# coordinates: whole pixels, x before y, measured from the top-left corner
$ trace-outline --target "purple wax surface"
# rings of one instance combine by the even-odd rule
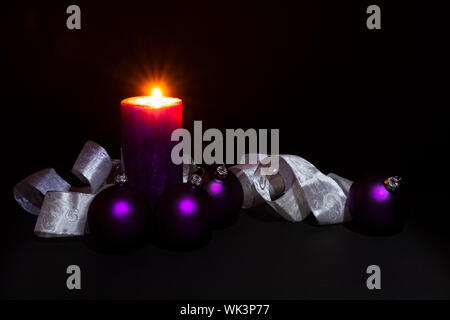
[[[146,106],[132,104],[124,100],[121,104],[121,122],[123,155],[126,174],[130,185],[143,195],[152,207],[160,194],[169,187],[182,182],[182,165],[175,165],[171,159],[171,151],[174,145],[178,143],[177,141],[171,142],[171,135],[174,130],[182,127],[182,104],[181,100],[173,104],[157,108]]]

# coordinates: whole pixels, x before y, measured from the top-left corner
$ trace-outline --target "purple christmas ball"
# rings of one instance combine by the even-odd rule
[[[213,226],[219,228],[228,226],[234,223],[238,219],[243,200],[243,190],[240,182],[234,174],[223,166],[218,166],[217,168],[211,167],[206,168],[203,178],[203,182],[201,186],[212,198],[212,208],[211,212],[212,216],[212,222]]]
[[[179,184],[165,191],[157,200],[154,218],[154,228],[157,242],[163,246],[174,249],[193,249],[204,245],[209,242],[211,235],[211,227],[209,218],[211,213],[211,199],[207,193],[197,186],[190,183]]]
[[[151,210],[147,203],[138,192],[126,185],[115,185],[100,192],[93,200],[90,205],[87,218],[89,231],[97,244],[102,248],[108,251],[119,251],[131,249],[142,244],[145,240],[147,235]]]
[[[364,233],[373,234],[390,234],[400,231],[404,225],[404,211],[402,205],[401,194],[399,188],[401,179],[398,177],[388,177],[378,174],[373,174],[365,177],[353,183],[349,192],[347,203],[353,226]]]

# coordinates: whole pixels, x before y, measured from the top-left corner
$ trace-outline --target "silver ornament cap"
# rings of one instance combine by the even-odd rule
[[[398,176],[395,176],[387,178],[384,183],[387,190],[392,192],[397,190],[400,187],[402,178]]]
[[[203,180],[201,176],[197,174],[193,174],[189,179],[189,182],[193,185],[197,187],[199,187],[202,183]]]
[[[216,168],[216,177],[222,180],[226,178],[228,174],[228,169],[224,166],[226,165],[221,165]]]

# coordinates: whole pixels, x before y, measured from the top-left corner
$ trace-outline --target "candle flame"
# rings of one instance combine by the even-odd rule
[[[156,99],[161,99],[162,97],[162,93],[160,89],[158,88],[154,88],[152,92],[152,96],[150,97],[154,97]]]
[[[161,91],[159,88],[155,88],[152,90],[152,94],[151,96],[147,96],[137,97],[126,99],[126,101],[132,104],[136,104],[140,105],[147,106],[154,108],[159,108],[172,105],[181,101],[180,99],[168,97],[163,96]]]
[[[154,88],[152,92],[152,94],[149,98],[150,105],[154,107],[159,108],[164,103],[164,99],[163,99],[161,90],[158,88]]]

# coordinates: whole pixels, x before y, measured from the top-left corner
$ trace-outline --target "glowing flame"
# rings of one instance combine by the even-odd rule
[[[158,88],[154,88],[152,92],[152,96],[150,97],[157,99],[163,98],[162,97],[162,93],[160,89]]]
[[[162,105],[164,104],[164,99],[163,99],[161,90],[158,88],[154,88],[152,92],[152,94],[149,98],[149,104],[154,107],[158,108]]]
[[[152,91],[152,95],[150,96],[146,96],[129,98],[125,100],[128,103],[132,104],[136,104],[144,106],[148,106],[154,108],[159,108],[172,105],[180,102],[181,100],[176,98],[166,97],[163,96],[161,90],[158,88],[154,88]]]

